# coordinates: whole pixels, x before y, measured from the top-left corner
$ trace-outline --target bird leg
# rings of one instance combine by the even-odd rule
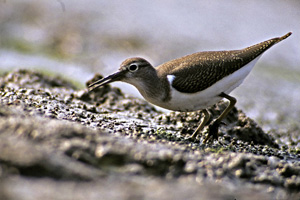
[[[237,100],[233,97],[226,94],[222,92],[219,96],[227,99],[228,101],[229,99],[229,104],[226,108],[218,118],[214,120],[213,121],[209,126],[209,131],[207,136],[204,140],[203,143],[206,143],[212,136],[212,138],[217,140],[218,138],[218,131],[219,127],[222,122],[222,121],[228,114],[232,109],[236,103]]]
[[[207,109],[203,109],[205,110],[202,110],[202,112],[204,115],[204,117],[202,121],[195,131],[194,132],[191,137],[191,139],[195,139],[199,132],[202,130],[209,120],[211,116],[210,115],[210,114]]]

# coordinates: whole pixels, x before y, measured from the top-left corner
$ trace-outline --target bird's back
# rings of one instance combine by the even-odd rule
[[[172,82],[172,86],[178,91],[188,93],[192,93],[204,90],[223,78],[233,73],[249,63],[275,44],[286,38],[291,35],[291,32],[281,37],[274,38],[240,50],[222,51],[209,51],[196,53],[179,58],[165,63],[157,67],[157,71],[160,76],[174,75],[174,78]]]

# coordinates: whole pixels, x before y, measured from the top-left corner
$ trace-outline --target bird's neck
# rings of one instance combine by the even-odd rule
[[[170,98],[169,94],[170,92],[170,87],[168,81],[166,77],[159,77],[157,73],[156,72],[151,74],[151,75],[137,81],[136,84],[133,84],[139,91],[144,98],[151,103],[155,104],[159,104],[155,102],[165,102],[169,100]]]

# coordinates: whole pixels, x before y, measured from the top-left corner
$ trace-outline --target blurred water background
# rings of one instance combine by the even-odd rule
[[[269,0],[264,1],[258,0],[245,1],[235,0],[224,1],[220,0],[211,1],[207,0],[200,1],[194,0],[187,1],[165,0],[140,1],[128,0],[124,1],[118,0],[105,1],[99,0],[78,0],[74,1],[60,0],[0,0],[0,71],[3,72],[18,68],[28,68],[58,74],[67,78],[75,80],[83,86],[96,72],[107,75],[117,70],[121,62],[128,57],[139,56],[145,57],[155,66],[169,60],[199,51],[240,49],[271,38],[281,36],[292,30],[293,36],[273,47],[264,54],[243,84],[232,93],[238,100],[237,107],[243,110],[262,125],[265,130],[287,131],[299,137],[300,93],[300,1],[296,0],[275,1]],[[133,96],[141,97],[135,88],[126,84],[113,83]]]

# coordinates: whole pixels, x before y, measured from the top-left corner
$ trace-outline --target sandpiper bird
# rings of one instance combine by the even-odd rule
[[[202,121],[191,137],[194,139],[211,118],[207,108],[215,104],[223,98],[229,100],[229,104],[220,116],[211,122],[208,128],[208,134],[203,141],[205,144],[211,137],[218,140],[218,130],[223,119],[235,105],[236,99],[228,94],[240,85],[252,69],[255,64],[264,52],[275,44],[289,37],[292,33],[290,32],[281,37],[277,37],[240,50],[199,52],[169,61],[154,68],[147,60],[137,57],[127,59],[123,61],[118,71],[102,79],[95,82],[87,87],[91,90],[115,81],[121,81],[131,84],[136,87],[144,98],[151,103],[166,109],[184,112],[188,112],[202,110],[204,117]]]

